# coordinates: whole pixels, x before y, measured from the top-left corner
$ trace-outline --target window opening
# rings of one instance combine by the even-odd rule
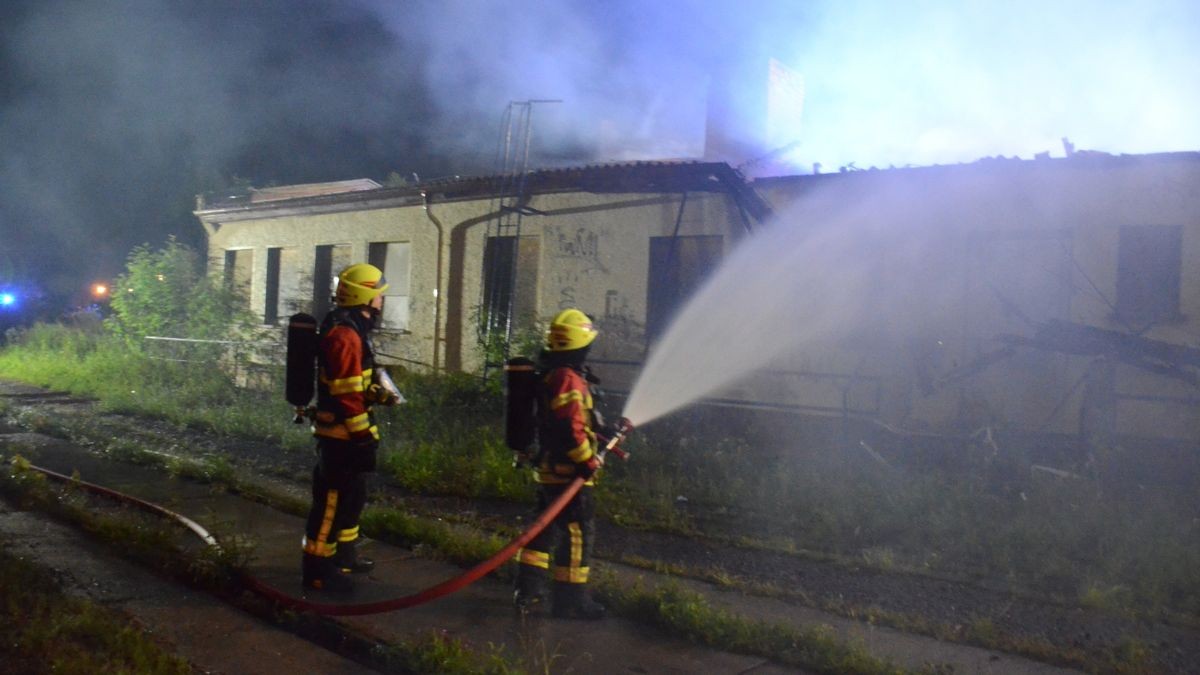
[[[382,270],[384,277],[388,283],[388,287],[384,293],[385,301],[380,327],[384,329],[404,331],[409,330],[411,250],[410,242],[374,242],[369,245],[368,262]]]
[[[488,334],[508,335],[511,329],[526,329],[534,327],[537,321],[536,308],[538,265],[540,243],[537,237],[500,236],[489,238],[485,247],[484,262],[484,293]]]
[[[347,244],[321,245],[316,247],[316,252],[313,279],[313,303],[314,315],[319,318],[323,317],[333,306],[332,297],[335,291],[337,274],[351,263],[351,247]]]
[[[1175,320],[1180,317],[1180,293],[1182,258],[1182,227],[1175,225],[1125,225],[1120,228],[1118,249],[1116,317],[1130,329],[1139,332],[1157,322]]]
[[[281,318],[303,310],[303,300],[300,296],[300,283],[296,248],[273,247],[267,249],[267,262],[264,313],[264,324],[276,325]]]
[[[253,272],[253,249],[237,249],[235,250],[226,250],[225,256],[224,280],[227,288],[241,296],[248,305]]]

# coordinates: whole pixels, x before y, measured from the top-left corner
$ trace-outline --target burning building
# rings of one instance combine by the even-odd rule
[[[858,243],[864,284],[837,302],[855,309],[839,339],[799,344],[778,362],[715,393],[707,402],[872,420],[892,428],[970,431],[984,427],[1092,438],[1104,443],[1123,437],[1200,442],[1200,152],[1123,156],[1076,152],[1067,158],[989,159],[967,164],[763,178],[749,182],[724,162],[634,163],[599,165],[385,187],[362,181],[287,188],[202,201],[195,213],[207,231],[212,272],[247,288],[247,301],[269,330],[293,311],[319,312],[327,304],[334,273],[349,261],[368,260],[383,268],[392,286],[379,350],[430,368],[475,371],[496,365],[495,345],[536,336],[542,322],[562,307],[578,306],[596,318],[602,331],[592,354],[614,389],[628,388],[674,312],[745,238],[784,227],[798,232],[845,223],[870,234]],[[777,313],[805,322],[824,305],[805,308],[783,297]]]

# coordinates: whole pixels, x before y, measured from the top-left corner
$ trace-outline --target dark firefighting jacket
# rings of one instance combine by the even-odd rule
[[[597,445],[593,424],[593,396],[584,375],[578,369],[568,366],[559,366],[546,373],[541,380],[538,408],[538,433],[540,456],[535,473],[536,482],[547,484],[559,484],[568,483],[576,477],[577,465],[588,461],[595,454]],[[589,479],[584,485],[593,485],[593,479]]]
[[[314,418],[313,434],[319,438],[359,442],[379,439],[379,433],[373,417],[369,392],[375,369],[373,350],[368,335],[369,328],[364,318],[354,309],[339,308],[330,312],[322,323],[318,354],[317,408]]]

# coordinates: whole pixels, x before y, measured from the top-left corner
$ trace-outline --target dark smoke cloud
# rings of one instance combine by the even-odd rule
[[[432,114],[414,53],[366,5],[305,0],[176,3],[164,0],[89,0],[9,3],[1,11],[4,84],[0,91],[0,232],[3,254],[18,275],[48,277],[55,293],[86,286],[92,275],[113,275],[129,249],[142,241],[160,243],[169,233],[198,244],[201,229],[189,213],[195,193],[226,186],[236,178],[256,184],[306,182],[367,175],[382,178],[389,170],[419,166],[424,171],[447,171],[452,163],[437,155],[425,135]]]

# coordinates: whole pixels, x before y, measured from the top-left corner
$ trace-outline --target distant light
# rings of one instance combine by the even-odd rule
[[[162,274],[157,274],[156,276],[157,280],[161,282],[165,280],[165,276]]]
[[[99,283],[95,283],[92,288],[92,292],[94,296],[101,297],[107,296],[109,292],[109,288],[105,284]]]
[[[14,304],[16,300],[15,294],[4,292],[6,293],[0,293],[0,306],[10,306]]]

